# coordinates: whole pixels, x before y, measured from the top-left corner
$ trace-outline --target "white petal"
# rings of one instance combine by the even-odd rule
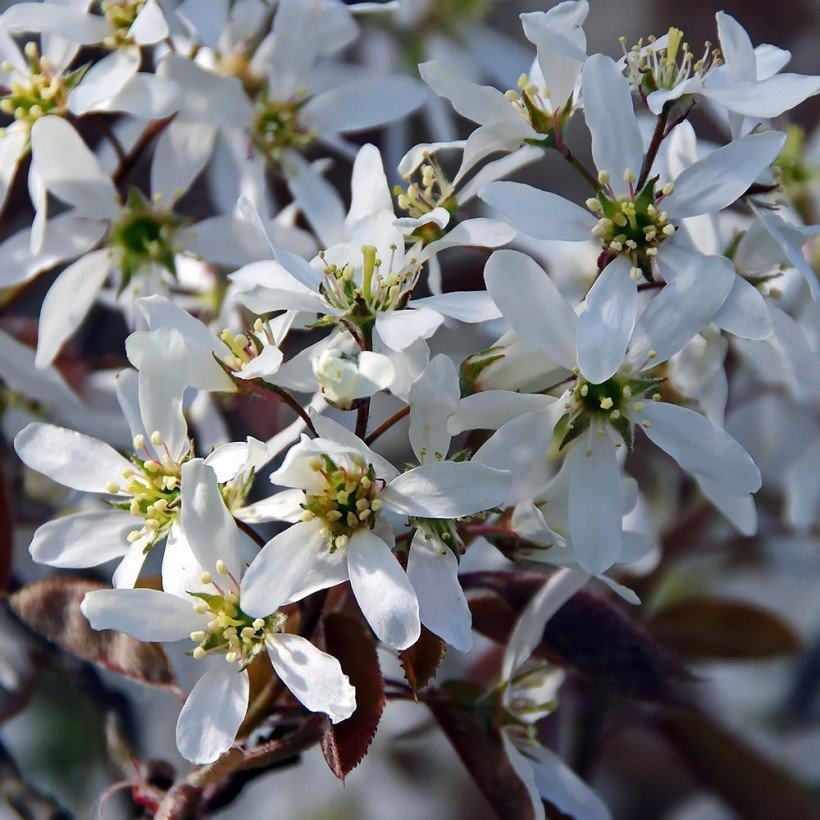
[[[77,209],[77,215],[98,219],[113,219],[119,211],[117,191],[110,178],[102,171],[96,158],[73,127],[65,119],[55,116],[45,116],[36,121],[31,132],[32,159],[40,179],[48,191],[58,198]]]
[[[414,307],[428,307],[445,316],[467,323],[481,323],[500,318],[501,313],[488,293],[480,291],[464,291],[462,292],[450,292],[414,300],[410,303]]]
[[[98,108],[120,92],[124,87],[137,73],[141,59],[139,49],[133,48],[122,48],[114,51],[92,66],[69,96],[69,110],[76,116],[80,116]]]
[[[407,575],[416,591],[421,621],[426,627],[460,652],[469,652],[473,646],[472,620],[467,601],[458,579],[458,562],[452,551],[432,539],[427,539],[421,531],[417,530],[411,543],[407,567]]]
[[[323,713],[329,716],[334,724],[349,718],[356,709],[355,690],[342,670],[337,659],[318,649],[303,637],[294,634],[280,633],[269,638],[267,646],[270,659],[276,673],[294,696],[310,711]]]
[[[163,552],[161,572],[162,588],[165,592],[187,599],[187,593],[200,592],[213,593],[213,587],[202,583],[202,576],[204,569],[198,561],[178,523],[172,526],[167,538]]]
[[[162,133],[156,145],[151,166],[151,191],[154,196],[160,195],[165,203],[172,203],[191,186],[211,156],[217,131],[215,127],[199,122],[191,122],[174,120]]]
[[[365,130],[377,127],[407,115],[422,104],[426,96],[425,88],[411,77],[382,75],[355,80],[328,91],[318,94],[307,103],[302,111],[305,121],[320,134],[325,133],[332,134]]]
[[[514,771],[525,787],[532,802],[532,820],[545,820],[546,816],[544,805],[536,784],[532,764],[515,746],[507,731],[502,731],[501,736],[504,749]]]
[[[643,414],[651,423],[649,427],[644,429],[647,436],[677,461],[683,469],[712,479],[729,491],[739,494],[753,493],[758,490],[761,484],[760,472],[745,449],[725,431],[694,411],[662,402],[647,402]]]
[[[487,390],[467,396],[459,401],[457,411],[448,418],[447,429],[449,434],[456,435],[466,430],[480,429],[485,430],[496,430],[514,418],[546,407],[556,400],[552,396],[536,394],[525,394],[504,390]]]
[[[479,197],[489,205],[505,214],[516,228],[538,240],[586,241],[592,238],[591,230],[598,221],[589,211],[556,194],[544,191],[522,183],[500,181],[489,184],[479,192]]]
[[[169,36],[168,25],[156,0],[148,0],[139,13],[128,31],[128,36],[134,39],[138,45],[153,45]]]
[[[619,559],[622,542],[622,523],[621,472],[613,442],[606,436],[600,437],[592,430],[573,445],[567,456],[568,467],[570,471],[569,492],[569,526],[572,545],[581,566],[592,574],[602,574]]]
[[[16,435],[14,443],[17,454],[27,466],[63,485],[86,492],[105,493],[108,482],[121,480],[121,471],[131,469],[132,465],[109,445],[77,432],[48,424],[32,423]]]
[[[516,233],[515,229],[495,219],[475,218],[459,222],[443,237],[430,243],[422,249],[417,258],[419,262],[428,260],[440,252],[451,247],[465,246],[483,248],[493,248],[506,244],[515,238]]]
[[[76,331],[86,316],[109,273],[112,260],[108,250],[102,249],[87,254],[66,268],[54,282],[44,298],[40,314],[36,366],[47,367],[55,359],[66,340]]]
[[[163,442],[170,452],[172,458],[178,460],[190,447],[185,419],[183,413],[183,393],[187,383],[187,350],[181,333],[173,328],[161,328],[147,334],[140,363],[139,382],[139,404],[142,423],[149,438],[155,432],[159,432]]]
[[[246,523],[262,523],[274,521],[282,521],[293,523],[300,522],[303,511],[301,504],[304,499],[304,492],[299,489],[288,489],[275,494],[270,497],[234,511],[235,517]]]
[[[141,589],[128,589],[97,590],[86,594],[81,605],[82,612],[95,630],[109,629],[124,632],[142,641],[171,642],[187,638],[191,632],[202,628],[204,617],[193,610],[193,599],[186,600],[161,590]]]
[[[103,512],[85,512],[56,518],[39,527],[35,533],[29,550],[35,562],[62,568],[83,568],[95,566],[124,555],[128,547],[127,534],[135,528],[135,519],[129,513],[111,509]]]
[[[247,364],[243,366],[240,372],[236,374],[237,378],[246,379],[268,378],[276,374],[279,369],[284,357],[282,351],[273,345],[266,345],[259,354],[255,357]]]
[[[667,285],[654,296],[638,320],[630,347],[628,359],[639,369],[643,369],[649,361],[650,352],[654,351],[651,361],[652,366],[659,365],[682,349],[715,315],[728,296],[737,277],[730,261],[722,257],[680,253],[667,258],[667,271],[674,274]]]
[[[382,341],[391,349],[400,352],[404,350],[420,339],[426,339],[433,335],[443,321],[443,317],[439,313],[429,308],[423,307],[416,310],[400,310],[378,313],[376,318],[375,327]]]
[[[724,86],[706,87],[703,95],[734,112],[745,116],[767,119],[777,116],[795,107],[810,97],[820,93],[820,77],[794,74],[778,74],[763,80],[732,83]]]
[[[785,142],[786,135],[780,132],[770,131],[740,138],[714,151],[701,160],[685,169],[676,179],[674,192],[663,201],[663,208],[675,219],[719,211],[735,202],[776,159]]]
[[[30,32],[56,34],[78,44],[91,45],[102,42],[110,33],[110,26],[104,17],[87,13],[82,9],[53,3],[23,2],[12,5],[0,18],[0,26],[13,33]]]
[[[582,72],[584,111],[586,121],[592,137],[592,152],[597,169],[610,173],[612,186],[617,194],[627,193],[628,187],[623,177],[628,169],[637,177],[640,172],[643,159],[643,142],[634,110],[629,82],[612,59],[606,55],[596,54],[587,59]]]
[[[346,217],[346,225],[351,226],[364,217],[373,215],[381,211],[392,211],[393,205],[389,187],[385,173],[382,158],[378,148],[370,144],[365,144],[358,152],[354,161],[351,179],[352,199],[350,209]]]
[[[538,264],[525,254],[510,250],[501,250],[493,253],[486,265],[484,273],[487,290],[514,331],[530,344],[560,364],[570,369],[576,365],[575,340],[577,319],[574,312],[553,281]],[[527,295],[526,299],[521,298],[522,293]]]
[[[767,305],[760,291],[741,276],[735,276],[732,288],[723,304],[711,320],[722,329],[746,339],[760,340],[768,338],[774,329]]]
[[[332,556],[328,555],[324,536],[317,521],[295,523],[268,542],[249,566],[242,581],[240,598],[244,611],[255,617],[266,617],[284,604],[315,591],[329,587],[346,580],[345,551],[340,549]]]
[[[401,566],[387,544],[369,530],[362,529],[354,533],[346,549],[348,553],[348,565],[351,587],[362,612],[379,639],[397,649],[405,649],[417,641],[420,634],[419,606],[414,589]]]
[[[25,153],[28,140],[27,130],[23,128],[14,128],[8,127],[0,137],[0,210],[4,206],[10,189],[13,183],[20,162]]]
[[[216,564],[220,559],[226,563],[228,568],[235,578],[241,578],[246,557],[256,552],[248,537],[240,531],[221,496],[214,471],[200,459],[193,459],[183,464],[181,475],[181,526],[194,554],[202,567],[216,577]]]
[[[593,384],[599,384],[610,378],[620,367],[635,324],[637,305],[637,282],[631,278],[631,263],[624,257],[619,257],[606,266],[586,297],[586,309],[579,318],[577,339],[578,351],[578,364],[584,377]]]
[[[533,768],[536,785],[541,795],[560,810],[565,815],[586,820],[611,820],[612,814],[598,796],[558,755],[539,745],[531,750]]]
[[[739,495],[726,490],[723,485],[707,477],[695,475],[696,480],[701,490],[706,497],[738,530],[742,535],[751,536],[756,533],[758,524],[756,508],[753,497],[748,494]]]
[[[510,121],[517,117],[510,103],[502,93],[493,87],[476,85],[462,77],[456,76],[452,70],[438,61],[430,61],[419,65],[419,72],[426,83],[432,88],[435,93],[448,99],[459,114],[481,124],[490,124],[499,122]]]
[[[410,389],[408,398],[410,406],[409,441],[420,463],[438,458],[446,458],[449,449],[451,436],[447,429],[448,418],[458,410],[460,395],[459,378],[455,366],[450,358],[442,353],[433,358],[428,366]]]
[[[565,568],[554,573],[534,595],[519,617],[507,644],[502,664],[502,679],[509,679],[530,657],[543,638],[545,626],[555,613],[587,583],[589,574],[575,569]]]
[[[478,463],[441,461],[422,465],[402,474],[390,482],[380,495],[386,507],[401,514],[433,518],[453,518],[469,515],[494,507],[503,501],[511,486],[510,472],[494,469]]]
[[[341,198],[332,184],[296,151],[288,150],[283,162],[287,182],[294,199],[301,208],[307,220],[319,238],[323,247],[329,247],[344,240],[344,208]]]
[[[249,677],[245,671],[240,671],[237,665],[221,662],[204,673],[191,692],[179,715],[176,730],[176,740],[179,751],[189,761],[202,764],[214,761],[231,746],[245,716],[249,695]]]
[[[820,461],[820,439],[812,445],[797,459],[789,465],[785,477],[785,487],[787,504],[786,517],[790,524],[800,532],[808,532],[816,520],[820,501],[820,473],[817,469],[817,465]]]

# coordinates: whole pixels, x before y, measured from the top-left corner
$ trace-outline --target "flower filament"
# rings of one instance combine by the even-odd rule
[[[572,108],[572,96],[567,102],[556,119],[557,113],[551,102],[549,90],[545,87],[539,88],[536,83],[532,82],[526,74],[522,74],[518,81],[518,90],[508,90],[505,95],[519,115],[538,133],[548,137],[553,136],[557,126],[563,126]]]
[[[350,536],[357,530],[364,527],[373,528],[378,511],[382,508],[382,501],[378,497],[378,484],[373,467],[357,457],[353,457],[347,466],[338,465],[326,454],[312,461],[311,468],[323,478],[324,487],[318,492],[305,491],[302,520],[307,521],[318,519],[324,524],[323,531],[330,544],[331,551],[347,545]]]
[[[104,16],[111,26],[112,32],[105,40],[103,44],[108,48],[113,49],[132,42],[129,32],[136,19],[145,5],[146,0],[102,0],[101,7]]]
[[[411,217],[419,219],[430,213],[437,208],[443,208],[450,213],[451,219],[447,226],[449,230],[455,223],[454,216],[458,206],[452,184],[437,162],[429,153],[425,153],[426,162],[420,166],[421,182],[412,182],[405,188],[399,185],[394,186],[393,192],[397,199],[398,206]],[[412,236],[426,244],[439,238],[445,233],[436,223],[429,222],[416,229]],[[405,180],[410,181],[413,174],[406,174]]]
[[[390,245],[391,255],[386,272],[382,273],[383,261],[378,258],[375,246],[362,246],[361,279],[357,281],[355,265],[350,262],[341,266],[326,262],[324,251],[318,254],[324,265],[324,280],[320,287],[321,293],[331,306],[339,311],[372,314],[402,309],[406,304],[418,280],[422,266],[413,258],[400,260],[401,264],[396,266],[398,247]]]
[[[239,601],[239,582],[222,561],[217,561],[217,572],[226,578],[218,583],[208,572],[202,575],[201,582],[214,588],[215,592],[195,592],[189,593],[196,598],[194,609],[197,613],[210,616],[206,629],[191,633],[190,638],[197,645],[191,654],[198,660],[215,653],[223,653],[227,662],[239,664],[241,670],[246,668],[264,650],[266,640],[270,635],[283,631],[287,618],[285,614],[277,612],[265,618],[253,618],[242,611]]]
[[[256,103],[252,126],[253,141],[271,163],[280,165],[287,149],[305,150],[316,138],[316,132],[304,126],[300,119],[300,112],[308,100],[306,96],[300,95],[288,100],[273,100],[269,98],[266,91],[262,91]]]
[[[665,46],[656,46],[657,38],[649,35],[646,45],[642,39],[630,49],[626,50],[626,41],[624,37],[620,38],[625,57],[627,73],[632,81],[647,94],[660,89],[671,89],[696,75],[704,79],[722,62],[719,49],[713,47],[709,41],[705,43],[703,55],[697,59],[683,40],[683,31],[672,26],[669,30]]]
[[[219,337],[230,351],[220,359],[226,368],[233,373],[241,372],[249,363],[260,355],[265,348],[277,345],[268,322],[259,317],[254,321],[253,332],[242,333],[234,335],[232,331],[226,328],[221,332]]]

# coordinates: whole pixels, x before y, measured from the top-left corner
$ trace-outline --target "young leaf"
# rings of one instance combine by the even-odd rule
[[[34,632],[67,652],[125,677],[144,684],[179,692],[179,687],[164,650],[159,644],[141,642],[123,633],[111,630],[99,631],[93,630],[79,608],[86,593],[106,586],[98,582],[76,578],[52,578],[28,585],[11,595],[9,599],[10,610]]]
[[[422,627],[421,634],[417,642],[407,649],[399,652],[399,660],[402,666],[407,682],[415,692],[420,691],[435,676],[447,650],[444,642],[426,628]]]
[[[338,659],[343,670],[356,690],[356,710],[350,718],[335,725],[327,721],[324,729],[321,746],[326,762],[333,773],[341,780],[360,763],[365,756],[374,737],[386,703],[383,680],[374,642],[369,632],[357,619],[342,613],[331,613],[323,621],[326,651]]]
[[[664,608],[653,617],[648,625],[650,632],[667,647],[688,658],[707,659],[761,659],[778,657],[799,651],[801,644],[799,638],[791,627],[776,615],[762,608],[745,602],[714,598],[698,597],[674,603]]]

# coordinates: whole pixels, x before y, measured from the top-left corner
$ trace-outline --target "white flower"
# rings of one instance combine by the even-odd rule
[[[272,498],[273,517],[297,522],[267,543],[245,580],[254,585],[244,599],[251,614],[265,610],[268,591],[276,598],[283,584],[302,587],[303,594],[350,580],[356,600],[378,638],[400,650],[413,644],[419,636],[419,605],[414,589],[392,552],[394,537],[390,519],[447,519],[466,516],[491,508],[502,500],[509,485],[509,474],[477,463],[443,461],[422,465],[402,474],[353,435],[327,419],[316,417],[315,423],[320,434],[333,434],[335,438],[304,439],[289,451],[282,466],[270,478],[275,484],[293,489]]]
[[[298,310],[316,313],[330,322],[358,325],[363,321],[373,328],[376,352],[403,352],[418,341],[431,337],[447,317],[466,322],[481,322],[498,316],[485,292],[455,292],[418,299],[411,298],[425,262],[441,250],[464,243],[491,247],[508,242],[513,234],[493,220],[477,219],[463,221],[442,238],[423,247],[420,241],[408,248],[402,231],[394,224],[396,220],[380,154],[371,144],[360,149],[354,164],[352,180],[352,202],[346,217],[328,221],[319,236],[337,240],[310,263],[270,242],[278,265],[272,265],[263,273],[261,266],[255,266],[256,287],[248,287],[251,279],[246,276],[237,282],[243,290],[236,298],[257,313],[285,310]],[[259,224],[260,220],[245,201],[248,217]]]
[[[342,409],[350,408],[355,400],[369,397],[382,390],[389,388],[394,376],[394,368],[389,358],[380,354],[367,351],[362,351],[357,358],[349,357],[337,349],[331,348],[323,351],[312,360],[312,368],[322,393],[328,402]]]
[[[144,641],[176,641],[188,638],[195,644],[191,655],[198,661],[217,655],[190,693],[177,721],[176,742],[183,756],[195,763],[210,763],[231,746],[247,711],[250,685],[246,669],[258,655],[266,651],[278,677],[308,710],[327,714],[335,724],[350,717],[356,708],[355,691],[335,658],[319,650],[303,637],[285,632],[288,617],[278,610],[286,600],[267,593],[268,607],[262,615],[251,616],[245,612],[243,589],[251,589],[242,574],[256,552],[255,545],[236,525],[222,499],[214,471],[198,458],[183,465],[185,485],[192,490],[184,511],[186,540],[176,546],[190,558],[176,578],[164,578],[164,592],[150,589],[99,590],[87,594],[81,608],[94,629],[117,629]]]
[[[674,179],[662,183],[652,171],[640,172],[644,162],[644,149],[628,83],[610,58],[597,54],[587,60],[583,70],[585,116],[592,136],[592,150],[600,181],[596,196],[587,200],[587,210],[559,196],[517,182],[493,182],[480,193],[481,198],[507,215],[516,228],[540,240],[586,241],[593,235],[601,244],[600,267],[615,259],[627,261],[635,284],[642,277],[651,282],[671,279],[684,256],[696,256],[704,278],[719,276],[718,269],[732,269],[728,259],[696,253],[680,226],[681,221],[698,215],[718,212],[735,202],[776,159],[785,141],[785,133],[771,132],[746,136],[719,148],[683,170]],[[742,313],[746,289],[740,281],[733,299]],[[635,184],[642,175],[646,181],[639,190]]]
[[[671,281],[652,299],[640,316],[627,262],[619,258],[607,266],[586,298],[586,309],[579,318],[541,268],[528,257],[514,251],[496,251],[486,266],[485,279],[488,290],[517,334],[537,350],[576,374],[575,385],[560,398],[565,412],[555,428],[559,443],[573,442],[566,455],[569,466],[569,533],[580,564],[589,572],[598,575],[618,560],[622,548],[621,521],[623,510],[617,449],[625,444],[631,448],[635,424],[688,471],[716,482],[734,496],[746,496],[760,487],[760,473],[745,450],[725,432],[694,411],[662,402],[654,369],[674,355],[714,316],[731,290],[734,273],[727,270],[708,279],[701,277],[698,264],[689,256]],[[514,296],[523,291],[529,299]]]
[[[563,569],[555,573],[533,597],[521,614],[509,639],[502,663],[502,680],[508,683],[504,689],[504,709],[507,718],[501,728],[504,749],[515,771],[526,787],[532,800],[534,817],[543,820],[545,816],[542,798],[553,804],[563,813],[586,820],[611,820],[611,814],[595,793],[568,767],[558,755],[546,748],[537,740],[534,723],[554,709],[558,690],[564,677],[558,670],[528,662],[534,649],[541,642],[546,623],[587,581],[589,576],[579,570]]]

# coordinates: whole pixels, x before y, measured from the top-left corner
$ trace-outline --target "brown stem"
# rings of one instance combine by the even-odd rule
[[[383,422],[364,438],[365,443],[369,445],[379,438],[379,437],[393,426],[407,416],[410,412],[410,406],[406,405]]]
[[[261,548],[265,546],[265,539],[260,535],[246,522],[235,517],[234,520],[238,528],[247,535]]]
[[[277,386],[258,380],[253,381],[243,380],[237,383],[240,388],[266,398],[270,398],[271,394],[275,395],[296,413],[305,423],[307,427],[314,436],[318,435],[316,430],[310,417],[303,407],[299,403],[289,392]]]
[[[127,161],[127,155],[125,149],[113,130],[104,119],[101,118],[98,123],[102,135],[106,138],[113,148],[117,155],[120,166]]]
[[[665,106],[657,119],[656,124],[649,147],[645,156],[635,188],[636,191],[640,191],[646,183],[653,164],[661,144],[667,134],[666,127],[668,122],[669,112]]]
[[[174,114],[166,118],[152,121],[146,128],[130,152],[125,156],[112,178],[115,185],[120,186],[134,168],[146,149],[150,146],[151,142],[168,127],[176,115]]]

